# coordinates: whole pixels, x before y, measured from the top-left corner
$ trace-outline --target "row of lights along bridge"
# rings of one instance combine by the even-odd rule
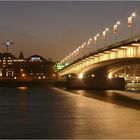
[[[80,53],[80,51],[86,47],[89,47],[93,42],[96,46],[97,39],[101,36],[102,36],[102,37],[104,40],[104,47],[106,47],[106,37],[107,33],[109,30],[109,28],[106,28],[102,33],[102,35],[99,34],[98,32],[94,37],[89,39],[87,43],[85,42],[71,53],[62,60],[59,64],[61,65],[65,63],[69,60],[74,56],[75,56],[75,55]],[[128,27],[130,31],[130,39],[132,36],[132,21],[134,16],[135,18],[136,14],[134,13],[132,13],[131,16],[128,17]],[[113,25],[113,32],[116,36],[116,42],[119,40],[117,40],[118,38],[118,26],[120,25],[120,21],[117,21],[115,25]]]

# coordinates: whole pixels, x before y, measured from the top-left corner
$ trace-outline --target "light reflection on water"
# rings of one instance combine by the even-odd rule
[[[121,139],[126,138],[140,138],[140,118],[139,120],[140,115],[140,111],[137,109],[132,105],[133,101],[132,99],[132,101],[124,97],[124,98],[119,94],[117,93],[113,93],[116,91],[97,91],[77,90],[73,90],[75,91],[69,91],[68,95],[73,95],[71,96],[75,95],[76,98],[74,98],[76,105],[75,103],[75,108],[73,108],[74,112],[74,125],[73,129],[74,135],[75,133],[74,138],[81,138],[85,139],[92,138],[98,138],[102,139],[107,138]],[[117,91],[121,93],[123,92],[121,91]],[[71,94],[71,92],[75,93]],[[136,103],[136,105],[140,105],[138,104]],[[124,104],[120,103],[123,102]],[[121,102],[118,101],[121,100]],[[131,106],[128,105],[130,104]]]
[[[9,88],[10,89],[1,88],[0,91],[0,138],[30,138],[37,139],[41,138],[68,139],[81,139],[108,138],[140,138],[140,111],[134,107],[128,105],[132,105],[132,101],[127,99],[122,98],[117,92],[114,94],[115,91],[89,91],[79,90],[70,92],[59,89],[39,88],[23,88],[19,89]],[[122,105],[118,100],[124,101],[126,105]]]
[[[18,116],[17,120],[18,122],[21,126],[23,128],[28,126],[29,120],[28,105],[29,104],[28,101],[28,95],[26,94],[25,93],[28,88],[26,87],[21,87],[17,88],[21,91],[25,91],[24,92],[20,92],[20,94],[18,94],[17,99],[17,106]]]
[[[68,90],[71,92],[78,95],[84,96],[98,100],[111,103],[114,104],[115,104],[131,108],[134,108],[140,110],[140,94],[136,92],[127,91],[115,90]]]
[[[17,89],[22,90],[27,90],[29,88],[27,87],[17,87]]]

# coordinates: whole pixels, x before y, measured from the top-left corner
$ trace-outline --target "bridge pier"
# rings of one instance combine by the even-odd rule
[[[110,78],[112,79],[104,78],[85,78],[81,79],[75,78],[68,78],[67,81],[67,89],[91,89],[106,90],[124,90],[125,88],[125,82],[124,78]]]

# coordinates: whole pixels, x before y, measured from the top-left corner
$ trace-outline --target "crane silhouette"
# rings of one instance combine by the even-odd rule
[[[9,47],[15,44],[15,42],[10,42],[8,39],[7,41],[2,43],[2,46],[3,44],[5,48],[6,46],[6,53],[8,53],[8,51]]]

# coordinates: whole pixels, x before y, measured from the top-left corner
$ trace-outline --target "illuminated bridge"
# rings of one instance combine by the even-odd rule
[[[62,76],[70,74],[74,74],[78,76],[79,76],[79,78],[85,75],[88,75],[89,77],[89,73],[92,76],[97,76],[93,73],[97,73],[97,75],[100,71],[100,75],[105,75],[111,77],[119,70],[133,63],[140,63],[140,36],[139,36],[134,37],[134,38],[126,40],[120,42],[106,47],[107,48],[100,49],[87,55],[80,58],[76,60],[67,66],[63,68],[59,71],[58,72],[59,75]]]
[[[140,64],[140,36],[135,36],[133,38],[116,43],[108,46],[104,48],[90,53],[74,61],[60,70],[58,71],[58,75],[63,76],[70,75],[74,75],[82,79],[84,77],[95,77],[99,79],[100,78],[110,78],[110,79],[114,77],[116,72],[131,64]]]

